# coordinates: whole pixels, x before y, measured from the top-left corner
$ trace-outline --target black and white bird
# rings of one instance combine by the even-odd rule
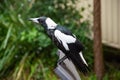
[[[86,75],[89,70],[88,65],[85,60],[82,54],[82,52],[84,48],[80,41],[77,39],[75,35],[71,33],[71,31],[62,26],[61,26],[54,22],[51,18],[47,17],[39,17],[37,18],[30,18],[30,20],[36,23],[41,24],[41,25],[44,29],[47,34],[58,48],[65,54],[65,57],[63,59],[67,58],[74,63],[74,64],[82,73]]]

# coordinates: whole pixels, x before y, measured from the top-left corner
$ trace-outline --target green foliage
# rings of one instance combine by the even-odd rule
[[[80,23],[80,20],[83,16],[79,14],[81,13],[75,9],[75,3],[78,1],[76,0],[28,0],[4,0],[0,1],[0,79],[19,80],[35,80],[47,80],[51,79],[56,80],[57,78],[53,73],[54,66],[56,63],[57,59],[58,59],[56,54],[57,48],[52,44],[50,39],[44,34],[43,28],[39,27],[39,25],[35,25],[27,20],[29,19],[27,18],[42,16],[49,16],[59,24],[64,25],[72,31],[85,45],[85,51],[84,51],[86,58],[91,61],[90,62],[89,64],[93,63],[92,53],[92,49],[91,45],[92,43],[93,42],[89,43],[90,40],[85,37],[86,33],[90,32],[88,31],[89,22],[87,21]],[[87,57],[87,55],[89,56],[91,57]]]

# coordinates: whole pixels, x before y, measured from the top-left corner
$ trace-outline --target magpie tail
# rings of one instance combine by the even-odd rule
[[[87,63],[86,62],[83,58],[84,57],[78,54],[69,53],[68,58],[69,59],[71,60],[76,67],[77,68],[79,68],[77,69],[85,75],[87,75],[90,70],[88,67]]]

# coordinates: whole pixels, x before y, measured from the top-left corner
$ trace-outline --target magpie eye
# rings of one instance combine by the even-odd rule
[[[43,23],[43,20],[38,19],[39,22],[42,23]]]

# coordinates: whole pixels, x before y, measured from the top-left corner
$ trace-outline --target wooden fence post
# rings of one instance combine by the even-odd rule
[[[104,65],[103,60],[102,45],[101,30],[101,0],[94,0],[94,69],[96,74],[97,80],[102,80],[104,75]]]

